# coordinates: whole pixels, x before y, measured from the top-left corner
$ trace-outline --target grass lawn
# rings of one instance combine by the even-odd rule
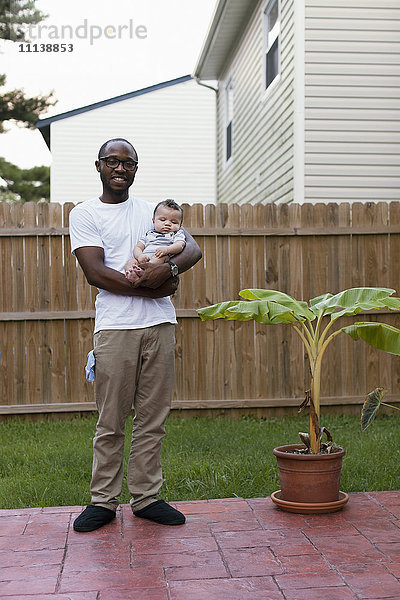
[[[163,462],[165,482],[160,496],[169,501],[232,497],[236,496],[248,498],[266,496],[279,487],[276,465],[272,450],[275,446],[298,441],[297,431],[308,431],[308,416],[262,420],[247,417],[237,420],[229,420],[214,418],[170,418],[167,424],[167,435],[163,444]],[[28,422],[16,420],[0,423],[1,438],[0,469],[0,508],[14,508],[44,506],[83,505],[90,501],[89,490],[92,455],[92,441],[96,418],[91,416],[63,421]],[[343,465],[341,489],[347,492],[400,489],[400,458],[399,454],[400,420],[397,416],[379,416],[366,432],[361,433],[359,417],[329,416],[323,422],[332,432],[335,443],[344,447],[347,453]],[[128,420],[125,454],[127,460],[131,424]],[[121,503],[129,503],[129,495],[124,482]]]

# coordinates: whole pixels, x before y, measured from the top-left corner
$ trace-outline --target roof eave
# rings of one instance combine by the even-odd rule
[[[229,57],[236,42],[240,38],[260,0],[227,0],[219,0],[216,6],[206,37],[193,73],[193,77],[202,80],[216,80],[220,78]]]
[[[51,149],[50,146],[51,141],[50,139],[51,133],[50,124],[48,123],[46,124],[39,121],[36,121],[36,126],[39,130],[49,150]]]
[[[202,48],[193,73],[193,77],[201,79],[217,79],[217,77],[206,75],[206,63],[217,31],[220,20],[228,0],[219,0],[216,4]]]
[[[74,116],[105,106],[129,99],[165,88],[192,80],[192,75],[184,75],[184,76],[157,84],[118,96],[104,100],[82,107],[42,119],[38,120],[35,125],[41,132],[49,148],[50,148],[50,126],[53,122]]]

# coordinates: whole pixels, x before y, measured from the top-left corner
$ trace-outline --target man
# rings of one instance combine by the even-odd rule
[[[143,263],[141,272],[131,282],[125,277],[124,266],[138,240],[152,225],[152,211],[149,204],[129,196],[129,188],[133,183],[138,167],[138,156],[130,142],[121,138],[106,141],[100,149],[95,165],[101,179],[103,190],[101,196],[77,205],[70,213],[71,247],[89,283],[99,288],[96,304],[94,339],[95,371],[95,396],[99,416],[93,444],[93,463],[91,487],[91,502],[74,522],[74,530],[82,532],[92,531],[111,521],[115,516],[122,487],[123,469],[124,429],[126,418],[134,407],[133,435],[127,473],[127,483],[131,498],[131,507],[134,515],[167,525],[179,525],[185,522],[184,515],[157,497],[162,481],[161,454],[161,440],[165,433],[165,422],[170,408],[174,375],[174,326],[176,322],[175,312],[169,296],[177,290],[179,274],[193,266],[201,257],[201,251],[191,236],[185,230],[186,248],[172,261],[161,264]]]

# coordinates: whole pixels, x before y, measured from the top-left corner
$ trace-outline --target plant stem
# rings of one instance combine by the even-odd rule
[[[319,403],[318,384],[313,377],[311,382],[310,405],[310,446],[312,454],[318,454],[320,451],[320,416]]]
[[[336,321],[331,320],[326,326],[319,337],[319,348],[321,348],[324,343],[326,336],[330,328],[335,322]]]
[[[320,385],[321,363],[321,356],[319,355],[315,344],[313,349],[314,351],[310,359],[310,365],[312,377],[311,380],[310,403],[310,443],[311,451],[314,455],[320,452]]]
[[[306,324],[294,322],[296,323],[291,323],[295,330],[302,340],[306,350],[309,355],[311,354],[311,345],[309,345],[313,343],[313,340],[309,331],[305,325]],[[299,328],[299,324],[303,328],[301,329]]]
[[[320,336],[320,327],[322,319],[324,315],[324,314],[323,310],[319,315],[317,319],[317,321],[314,334],[314,340],[318,340]]]
[[[384,402],[381,402],[380,404],[391,408],[393,409],[400,410],[400,408],[396,406],[391,405]]]
[[[320,341],[316,340],[312,349],[312,355],[310,358],[311,371],[312,375],[311,386],[310,415],[310,441],[311,451],[314,455],[319,453],[321,444],[320,439],[320,398],[321,376],[321,364],[324,353],[329,344],[342,330],[337,330],[328,337],[324,343],[320,347]],[[330,323],[321,335],[322,338],[330,325]]]

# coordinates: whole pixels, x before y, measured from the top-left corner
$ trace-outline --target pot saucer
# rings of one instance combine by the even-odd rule
[[[343,507],[348,501],[349,497],[347,493],[339,491],[339,498],[337,501],[318,503],[306,503],[286,501],[280,498],[281,490],[271,493],[271,499],[277,506],[279,508],[286,511],[295,513],[312,514],[319,514],[335,512],[343,508]]]

